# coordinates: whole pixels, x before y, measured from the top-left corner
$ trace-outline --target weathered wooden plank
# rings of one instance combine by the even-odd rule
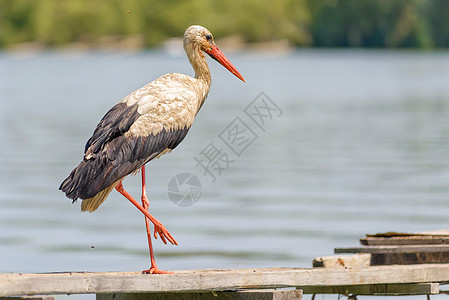
[[[175,271],[175,274],[147,275],[134,272],[75,273],[16,274],[0,274],[0,296],[33,295],[52,294],[116,293],[163,292],[188,291],[209,291],[216,290],[220,291],[240,289],[271,288],[289,287],[346,285],[363,284],[410,283],[449,282],[449,265],[437,264],[425,264],[421,265],[387,266],[357,269],[337,268],[333,269],[319,268],[282,268],[260,269],[212,270]]]
[[[372,234],[366,234],[366,237],[397,237],[418,236],[440,236],[440,237],[444,236],[449,237],[449,230],[445,229],[441,230],[431,231],[424,231],[412,233],[408,232],[391,232]]]
[[[381,237],[368,237],[360,239],[360,243],[363,245],[371,246],[394,245],[398,246],[407,245],[440,245],[449,244],[449,236],[442,236],[420,235],[414,235],[410,236],[403,236]]]
[[[121,293],[105,294],[97,294],[96,299],[99,300],[298,300],[302,299],[302,290],[284,290],[266,289],[264,290],[250,290],[228,291],[220,292],[222,291],[204,292],[177,292],[171,293],[167,292],[155,293],[131,293],[125,294]]]
[[[363,268],[370,267],[371,254],[357,254],[353,255],[330,256],[315,258],[312,263],[313,267],[336,268]]]
[[[0,297],[0,300],[53,300],[56,298],[53,296],[44,295],[42,296],[27,296],[9,297]]]
[[[449,263],[449,252],[442,252],[444,253],[436,252],[429,253],[397,253],[375,254],[371,254],[371,266],[390,265],[405,265],[416,264],[439,263]]]
[[[449,245],[412,245],[394,246],[390,246],[384,245],[386,246],[375,246],[355,247],[335,248],[333,253],[369,253],[373,254],[384,253],[432,253],[432,252],[436,253],[440,253],[449,252]]]
[[[415,236],[411,237],[401,237],[383,238],[369,237],[360,239],[360,243],[363,245],[373,246],[390,245],[431,245],[435,244],[435,245],[439,244],[443,245],[445,244],[449,244],[449,237],[424,236]]]
[[[418,295],[439,294],[439,283],[419,283],[417,284],[388,284],[366,285],[356,285],[334,286],[317,286],[303,287],[303,294],[344,294],[367,295],[385,296],[400,295]]]
[[[402,245],[398,246],[371,246],[347,248],[336,248],[334,253],[371,253],[371,266],[401,264],[401,265],[412,264],[444,263],[449,263],[449,245]]]

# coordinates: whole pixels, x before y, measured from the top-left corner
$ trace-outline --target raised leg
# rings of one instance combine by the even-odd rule
[[[142,200],[143,206],[138,203],[123,187],[122,180],[116,185],[115,189],[120,193],[139,209],[145,216],[145,220],[147,232],[150,254],[151,266],[149,270],[144,270],[143,273],[160,274],[169,273],[171,272],[163,271],[158,269],[155,262],[153,249],[151,239],[151,233],[149,221],[153,222],[154,228],[154,236],[157,240],[158,234],[162,241],[167,245],[167,240],[174,245],[178,245],[178,243],[160,222],[151,215],[148,211],[149,202],[146,195],[145,178],[145,170],[142,166]]]
[[[170,274],[173,272],[164,271],[159,269],[156,264],[152,245],[151,236],[151,232],[150,228],[149,219],[146,215],[145,217],[146,229],[147,233],[149,248],[151,265],[150,269],[142,271],[144,272],[142,273],[149,274]],[[146,190],[145,167],[144,165],[141,169],[142,179],[142,197],[141,195],[142,204],[143,208],[148,211],[149,205],[149,201],[147,197]]]
[[[173,238],[171,234],[167,231],[163,224],[161,223],[156,219],[145,209],[125,190],[124,189],[121,181],[116,185],[115,189],[131,202],[134,205],[147,217],[148,217],[155,227],[154,232],[154,236],[157,240],[158,235],[161,237],[162,241],[166,244],[168,239],[171,244],[176,245],[178,245],[177,241]]]

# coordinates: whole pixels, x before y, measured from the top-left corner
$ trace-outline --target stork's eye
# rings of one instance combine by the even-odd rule
[[[212,36],[210,35],[205,35],[206,40],[208,41],[212,41]]]

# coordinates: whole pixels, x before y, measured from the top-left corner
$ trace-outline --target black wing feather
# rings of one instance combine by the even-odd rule
[[[136,119],[140,116],[137,111],[137,105],[128,107],[123,103],[119,103],[110,110],[103,118],[98,125],[93,134],[86,144],[85,151],[86,154],[83,160],[61,184],[60,189],[65,192],[68,198],[75,200],[79,198],[84,199],[91,198],[118,180],[137,170],[150,160],[156,157],[166,149],[174,149],[185,137],[189,129],[187,127],[177,130],[163,130],[157,134],[144,137],[140,136],[138,137],[124,136]]]
[[[119,103],[112,108],[111,108],[101,120],[97,126],[91,138],[87,142],[85,146],[85,154],[89,150],[93,153],[97,153],[106,143],[128,131],[131,126],[140,115],[137,111],[139,105],[134,105],[128,106],[124,103]],[[93,147],[90,149],[88,148]]]

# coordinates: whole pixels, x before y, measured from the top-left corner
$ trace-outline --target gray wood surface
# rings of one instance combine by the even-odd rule
[[[315,258],[312,263],[313,267],[336,268],[365,268],[370,267],[371,254],[355,254],[353,255],[349,255],[327,256],[323,257]]]
[[[44,295],[42,296],[27,296],[9,297],[0,297],[0,300],[53,300],[56,298],[53,296]]]
[[[236,291],[214,292],[175,292],[167,293],[169,292],[149,293],[130,293],[126,294],[122,293],[104,294],[97,294],[96,300],[298,300],[302,299],[302,290],[281,290],[267,289],[265,290],[242,290]]]
[[[381,254],[388,253],[426,253],[439,252],[437,253],[449,252],[449,245],[405,245],[397,246],[393,245],[389,246],[385,245],[383,246],[373,246],[355,247],[335,248],[333,253],[369,253],[374,254],[383,253]]]
[[[393,245],[442,245],[449,245],[449,236],[432,236],[408,236],[386,237],[368,237],[360,239],[360,244],[370,246]]]
[[[303,287],[303,294],[340,294],[371,295],[381,296],[414,295],[420,295],[439,294],[439,283],[419,283],[417,284],[388,284],[366,285],[326,286],[317,286]]]
[[[220,291],[240,289],[274,288],[287,287],[318,286],[372,284],[413,283],[444,283],[449,282],[449,264],[424,264],[422,265],[384,266],[357,269],[347,268],[337,268],[333,269],[321,268],[281,268],[257,269],[205,270],[175,271],[175,274],[146,275],[137,272],[67,273],[23,274],[0,274],[0,296],[35,295],[51,294],[118,293],[160,292],[189,291]]]

